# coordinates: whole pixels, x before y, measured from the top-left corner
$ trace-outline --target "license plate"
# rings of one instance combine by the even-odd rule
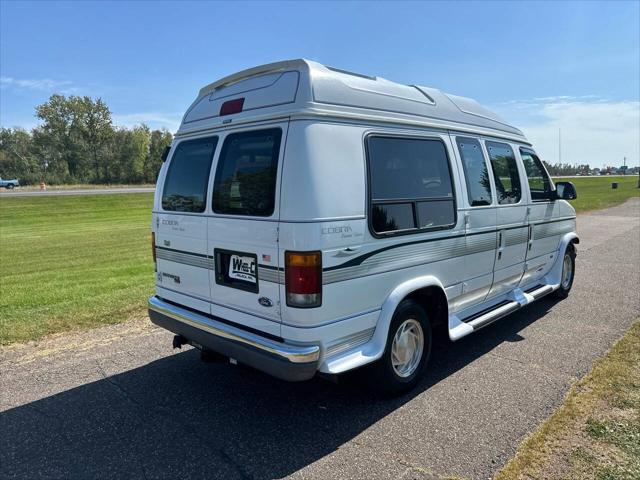
[[[228,277],[232,279],[240,280],[254,284],[257,282],[256,271],[257,266],[255,257],[232,254],[229,258]]]

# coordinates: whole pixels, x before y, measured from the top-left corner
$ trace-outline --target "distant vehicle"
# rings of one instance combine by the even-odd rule
[[[149,301],[150,320],[175,334],[173,346],[190,344],[200,349],[205,360],[219,358],[249,365],[288,381],[308,380],[317,373],[336,374],[363,367],[380,389],[396,394],[414,387],[425,372],[431,349],[432,329],[442,325],[454,342],[551,293],[564,299],[573,285],[577,237],[575,209],[566,201],[577,198],[574,186],[568,182],[553,182],[524,134],[472,100],[422,86],[408,86],[307,61],[297,60],[256,67],[205,86],[187,111],[159,173],[152,220],[152,248],[155,262],[156,294]]]
[[[4,187],[6,189],[12,189],[18,186],[19,186],[19,179],[5,180],[0,177],[0,187]]]

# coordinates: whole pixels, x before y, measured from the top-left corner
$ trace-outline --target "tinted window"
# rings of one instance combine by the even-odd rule
[[[413,209],[412,203],[403,203],[401,204],[374,204],[372,208],[372,223],[376,232],[388,232],[415,228]]]
[[[374,137],[369,140],[372,198],[376,200],[393,199],[409,199],[435,197],[452,197],[452,186],[445,148],[442,142],[435,140],[407,139],[403,138]]]
[[[213,204],[213,209],[216,213],[257,216],[269,216],[274,212],[276,179],[281,137],[281,129],[270,129],[232,134],[225,139],[220,155],[214,183]]]
[[[454,210],[450,201],[443,201],[417,202],[417,212],[418,228],[428,228],[440,225],[449,225],[454,223],[455,219]]]
[[[524,149],[520,149],[522,161],[526,171],[528,183],[531,194],[532,200],[536,201],[547,200],[551,199],[551,193],[553,188],[549,177],[540,159],[532,152]]]
[[[404,230],[451,227],[455,222],[455,205],[451,177],[446,149],[440,140],[384,137],[371,137],[368,141],[368,156],[370,175],[371,215],[372,230],[377,233],[387,233]]]
[[[176,148],[171,161],[164,184],[162,200],[162,209],[169,211],[192,212],[201,212],[205,211],[207,188],[212,159],[217,143],[217,136],[194,140],[181,142]]]
[[[457,138],[457,144],[461,156],[466,182],[469,204],[472,206],[490,205],[492,203],[491,186],[486,162],[479,141],[471,138]]]
[[[486,146],[489,154],[490,159],[497,192],[498,204],[511,204],[518,203],[521,198],[521,185],[518,170],[513,151],[508,144],[493,142],[486,142]]]

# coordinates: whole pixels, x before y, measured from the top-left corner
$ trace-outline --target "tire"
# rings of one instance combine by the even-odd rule
[[[10,190],[14,189],[14,185],[12,184],[8,184],[6,188]]]
[[[414,388],[423,376],[431,353],[432,337],[432,331],[430,322],[422,307],[412,299],[405,299],[398,306],[390,323],[385,350],[381,358],[366,369],[368,385],[378,392],[386,396],[395,396],[400,395]]]
[[[575,275],[575,261],[576,255],[575,248],[570,244],[566,249],[563,256],[563,263],[560,286],[554,293],[554,297],[561,299],[567,298],[572,287]]]

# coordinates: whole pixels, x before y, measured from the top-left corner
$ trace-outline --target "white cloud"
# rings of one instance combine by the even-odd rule
[[[2,76],[0,79],[0,88],[10,88],[45,91],[59,91],[65,94],[76,92],[77,88],[73,86],[73,82],[69,81],[58,81],[46,78],[40,79],[18,79],[11,77]]]
[[[182,118],[182,114],[151,112],[138,112],[140,113],[120,114],[112,114],[113,123],[119,126],[126,127],[132,127],[143,123],[152,128],[159,128],[166,127],[169,131],[174,132],[178,129]]]
[[[561,130],[562,163],[587,163],[593,167],[601,167],[605,165],[621,166],[623,162],[623,157],[627,157],[627,165],[636,166],[640,161],[640,101],[613,101],[592,95],[578,97],[568,96],[557,96],[507,102],[494,107],[501,115],[520,128],[532,143],[541,157],[552,163],[558,162],[558,134]]]

